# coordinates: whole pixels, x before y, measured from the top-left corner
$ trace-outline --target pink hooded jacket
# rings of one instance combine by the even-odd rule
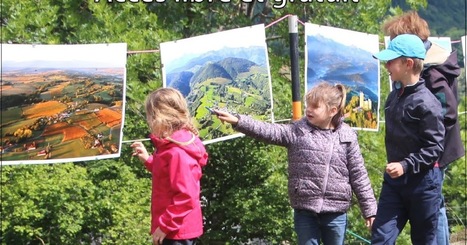
[[[208,156],[204,146],[199,138],[186,130],[182,129],[173,133],[171,137],[163,139],[151,135],[150,137],[156,149],[152,156],[150,156],[144,164],[148,170],[152,173],[152,185],[151,208],[152,221],[151,222],[151,234],[153,234],[158,227],[166,234],[166,238],[171,239],[180,240],[196,238],[203,234],[203,222],[200,201],[200,181],[202,174],[202,167],[206,165]]]

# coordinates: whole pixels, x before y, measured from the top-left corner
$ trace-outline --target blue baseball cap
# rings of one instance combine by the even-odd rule
[[[424,60],[426,55],[426,50],[422,40],[418,36],[410,34],[404,34],[396,36],[393,40],[391,40],[387,49],[383,50],[378,53],[373,55],[373,57],[383,61],[387,61],[395,59],[404,56],[402,57],[416,58]]]

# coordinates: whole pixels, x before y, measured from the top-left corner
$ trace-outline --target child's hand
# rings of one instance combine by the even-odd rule
[[[159,226],[152,235],[153,239],[153,243],[156,245],[162,245],[163,243],[163,241],[166,236],[166,235],[160,228]]]
[[[222,122],[226,122],[232,124],[232,125],[236,125],[237,124],[239,119],[235,116],[227,112],[218,110],[214,110],[214,111],[217,115],[217,116]]]
[[[139,159],[143,162],[145,162],[149,157],[149,155],[145,147],[142,143],[138,141],[131,144],[130,147],[134,149],[133,150],[132,156],[138,156]]]
[[[372,227],[375,217],[373,215],[372,217],[366,218],[365,224],[367,228],[371,231]]]
[[[397,178],[403,175],[404,173],[403,167],[402,166],[400,162],[390,162],[392,163],[388,163],[386,167],[386,173],[388,173],[392,179]]]

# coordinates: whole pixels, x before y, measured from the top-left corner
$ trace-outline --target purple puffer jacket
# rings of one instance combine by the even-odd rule
[[[358,143],[356,132],[343,122],[336,130],[322,130],[310,125],[305,117],[290,124],[274,124],[258,121],[247,116],[239,115],[239,120],[234,129],[262,141],[286,147],[288,151],[288,193],[292,208],[308,210],[317,213],[347,212],[351,204],[352,189],[357,198],[363,217],[367,218],[376,215],[377,205],[373,190],[371,186]]]

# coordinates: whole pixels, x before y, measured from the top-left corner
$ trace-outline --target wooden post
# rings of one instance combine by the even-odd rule
[[[292,103],[293,119],[294,121],[300,119],[302,116],[302,108],[300,92],[299,70],[298,39],[298,19],[296,15],[288,16],[289,30],[290,47],[291,67],[292,89]]]

